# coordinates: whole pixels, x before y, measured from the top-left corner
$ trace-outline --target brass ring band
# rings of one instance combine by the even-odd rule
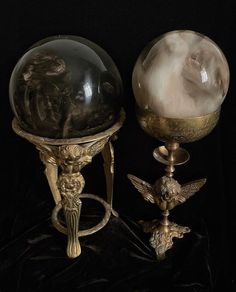
[[[78,138],[55,139],[38,136],[30,133],[22,129],[17,119],[15,117],[12,122],[12,127],[15,133],[20,136],[26,139],[32,143],[34,144],[51,145],[57,146],[64,145],[68,145],[79,144],[88,143],[103,139],[103,138],[112,136],[115,133],[121,128],[124,122],[125,118],[125,113],[123,109],[120,112],[119,120],[113,125],[109,128],[105,130],[94,135],[91,135]]]
[[[102,220],[96,225],[95,226],[85,230],[78,231],[78,237],[81,237],[89,235],[94,233],[98,231],[104,227],[108,222],[111,215],[112,209],[111,207],[106,201],[99,197],[95,195],[91,194],[82,194],[78,197],[81,198],[86,198],[95,200],[99,202],[104,206],[105,210],[105,214]],[[62,205],[60,201],[55,207],[52,212],[52,223],[55,228],[60,232],[67,235],[67,228],[62,225],[59,221],[58,218],[58,214],[62,207]]]

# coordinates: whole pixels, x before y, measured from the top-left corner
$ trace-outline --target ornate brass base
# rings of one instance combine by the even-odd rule
[[[144,199],[152,203],[156,203],[162,211],[163,216],[161,220],[156,220],[149,222],[140,221],[143,227],[145,232],[151,232],[150,244],[155,250],[158,259],[160,260],[165,258],[165,254],[173,245],[173,238],[182,238],[184,234],[190,232],[190,228],[186,227],[180,226],[168,220],[169,210],[173,209],[176,206],[183,203],[200,189],[205,183],[207,179],[202,179],[187,183],[181,186],[173,177],[173,173],[175,169],[174,166],[185,163],[189,159],[189,155],[186,150],[180,148],[178,143],[172,142],[174,143],[168,143],[154,150],[154,158],[163,164],[167,165],[165,169],[166,171],[166,175],[159,179],[152,185],[132,175],[128,175],[128,177],[137,190],[141,193]]]
[[[96,232],[106,225],[111,215],[119,216],[112,208],[113,192],[114,166],[114,151],[111,141],[115,134],[121,127],[125,118],[125,113],[121,111],[120,120],[110,128],[102,132],[95,135],[87,136],[82,138],[62,139],[52,139],[36,136],[26,132],[21,129],[16,119],[13,120],[13,130],[20,136],[28,140],[35,145],[40,152],[40,157],[45,166],[45,173],[56,205],[52,213],[52,222],[55,228],[68,236],[67,253],[68,257],[74,258],[80,255],[81,249],[79,241],[79,237],[88,235]],[[107,202],[97,196],[90,194],[81,194],[85,184],[85,181],[80,171],[85,166],[91,162],[93,157],[101,151],[104,161],[104,169],[106,178],[107,194]],[[98,225],[86,230],[79,230],[79,225],[82,203],[81,199],[85,198],[92,199],[101,203],[105,209],[105,213],[104,217]],[[58,213],[62,208],[64,212],[66,226],[63,226],[58,219]],[[61,172],[57,171],[60,166]]]
[[[191,228],[178,225],[177,224],[172,222],[168,222],[168,227],[163,225],[162,225],[161,221],[157,220],[152,220],[154,221],[148,222],[140,221],[139,223],[142,225],[144,232],[148,233],[152,233],[152,235],[150,239],[150,245],[155,249],[156,255],[158,260],[161,260],[165,258],[165,255],[166,251],[173,247],[173,238],[181,238],[183,237],[185,233],[189,233]]]

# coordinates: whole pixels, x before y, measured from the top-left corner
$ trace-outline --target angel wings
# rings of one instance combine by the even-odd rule
[[[166,210],[166,209],[170,210],[174,208],[176,206],[183,203],[189,198],[199,191],[202,186],[206,183],[206,179],[201,179],[190,182],[182,185],[180,189],[180,191],[177,191],[171,195],[169,200],[167,202],[163,196],[162,192],[158,192],[155,186],[156,183],[152,185],[140,179],[133,175],[128,174],[128,177],[134,186],[142,195],[145,200],[148,201],[152,203],[156,203],[162,210]]]

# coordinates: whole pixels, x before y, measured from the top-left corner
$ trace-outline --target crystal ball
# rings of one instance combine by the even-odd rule
[[[139,109],[151,112],[159,117],[174,118],[189,118],[207,115],[217,111],[220,107],[226,95],[229,84],[229,69],[226,58],[220,48],[209,38],[197,32],[186,30],[178,30],[169,32],[154,40],[146,46],[139,56],[134,68],[132,79],[133,90]]]
[[[95,134],[104,130],[111,126],[118,120],[121,107],[122,87],[122,83],[121,78],[116,66],[110,56],[100,47],[94,43],[84,38],[75,36],[54,36],[42,40],[33,45],[18,61],[13,71],[10,79],[9,92],[11,106],[16,117],[22,129],[36,135],[54,139],[69,138],[75,138]]]

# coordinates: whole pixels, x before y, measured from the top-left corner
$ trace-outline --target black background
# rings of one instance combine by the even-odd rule
[[[27,276],[28,285],[24,286],[17,272],[12,273],[13,267],[23,268],[24,254],[20,248],[21,240],[16,241],[23,233],[46,219],[53,207],[53,203],[46,180],[43,174],[43,168],[33,145],[16,136],[11,129],[11,121],[13,117],[8,100],[8,85],[11,72],[17,61],[27,48],[37,41],[48,36],[62,34],[72,34],[82,36],[91,40],[105,49],[114,60],[121,74],[124,84],[124,94],[123,103],[127,116],[125,124],[119,135],[119,139],[115,142],[116,164],[114,207],[121,215],[135,222],[141,219],[152,219],[160,216],[157,208],[146,203],[134,189],[126,177],[127,173],[132,173],[150,182],[154,182],[163,172],[163,167],[152,158],[152,150],[161,144],[143,132],[137,124],[134,109],[135,104],[131,86],[131,75],[134,64],[141,50],[149,41],[165,32],[178,29],[191,29],[206,35],[212,39],[221,47],[229,63],[231,74],[230,88],[222,109],[220,122],[210,135],[200,141],[184,145],[191,155],[191,160],[185,165],[177,168],[176,177],[182,183],[192,179],[207,177],[207,184],[196,196],[172,212],[173,221],[190,226],[194,232],[201,232],[199,228],[203,225],[208,242],[209,260],[207,264],[211,273],[209,290],[205,290],[199,285],[172,291],[211,291],[224,287],[225,291],[233,291],[235,276],[234,260],[235,248],[233,240],[235,233],[235,181],[236,145],[235,138],[236,134],[235,63],[236,41],[235,27],[236,13],[234,1],[172,1],[168,0],[144,1],[131,0],[121,1],[110,0],[64,1],[21,1],[8,1],[2,4],[0,26],[1,33],[0,76],[1,87],[0,120],[1,169],[0,220],[0,291],[42,291],[30,286],[31,273],[40,266],[32,267]],[[100,157],[95,157],[93,164],[83,170],[87,180],[86,190],[98,194],[105,192]],[[66,288],[59,291],[106,291],[95,286],[89,290],[74,287],[82,280],[78,277],[77,281],[66,281]],[[123,291],[167,291],[156,275],[156,288],[153,290],[123,287]],[[60,236],[55,245],[61,245],[61,256],[64,256],[65,243]],[[13,260],[20,251],[22,254],[17,267]],[[194,255],[192,264],[189,268],[192,274],[196,274]],[[8,270],[3,263],[3,257],[8,258]],[[90,266],[82,268],[89,275]],[[50,229],[53,236],[57,236],[57,231]],[[110,269],[119,276],[120,270]],[[44,231],[36,229],[36,234]],[[3,276],[5,270],[9,277]],[[51,263],[46,263],[49,270]],[[143,283],[150,280],[144,278]],[[195,257],[202,257],[201,253]],[[111,248],[108,243],[107,249]]]

